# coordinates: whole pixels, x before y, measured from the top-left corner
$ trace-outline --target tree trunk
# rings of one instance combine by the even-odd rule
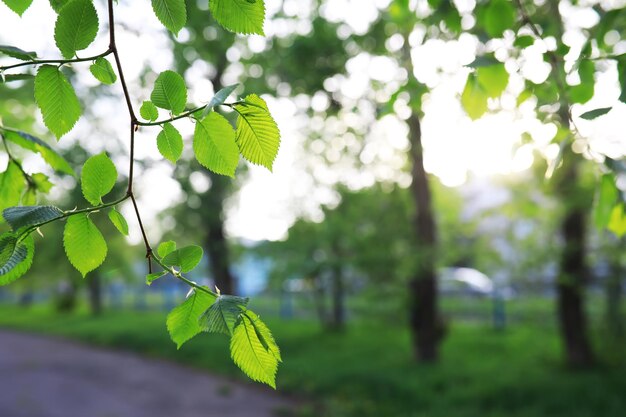
[[[424,362],[432,362],[438,360],[438,348],[442,337],[441,324],[438,314],[436,262],[436,226],[432,208],[431,193],[423,162],[423,151],[421,137],[421,125],[418,115],[413,113],[408,120],[410,141],[411,146],[410,153],[412,165],[412,179],[411,192],[414,200],[416,212],[414,218],[414,224],[417,252],[415,272],[409,283],[409,296],[410,324],[413,335],[415,353],[418,360]]]
[[[227,241],[224,234],[223,209],[223,202],[227,193],[230,179],[216,174],[210,174],[211,180],[211,187],[203,197],[203,207],[207,207],[206,213],[208,226],[207,234],[205,244],[215,284],[223,294],[233,294],[235,290],[234,279],[229,268],[229,253]]]
[[[587,335],[587,323],[584,308],[584,288],[587,275],[585,242],[586,238],[586,211],[591,205],[591,201],[586,201],[585,193],[578,184],[579,180],[578,156],[568,149],[563,157],[563,166],[560,173],[559,191],[566,208],[561,227],[564,247],[561,254],[560,263],[560,276],[557,283],[558,305],[558,317],[568,365],[574,367],[587,367],[593,365],[594,357]]]
[[[332,319],[330,323],[330,330],[343,330],[345,327],[345,308],[344,304],[345,296],[342,268],[340,264],[335,264],[331,270],[332,275],[331,277],[332,281],[331,285],[332,291]]]
[[[99,316],[102,312],[102,298],[101,279],[100,274],[96,272],[91,275],[88,279],[88,283],[89,303],[91,314],[94,316]]]

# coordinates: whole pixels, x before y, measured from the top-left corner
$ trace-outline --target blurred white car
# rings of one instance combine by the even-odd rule
[[[449,268],[444,268],[439,271],[439,289],[443,294],[460,295],[489,296],[493,294],[495,287],[493,281],[485,274],[473,268],[459,267],[451,267]]]

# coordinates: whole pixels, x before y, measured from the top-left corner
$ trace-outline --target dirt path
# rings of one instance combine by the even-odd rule
[[[146,359],[128,353],[112,352],[51,338],[1,330],[0,335],[0,417],[268,417],[282,411],[281,416],[294,405],[270,389],[261,386],[241,384],[222,378],[209,375],[162,361]]]

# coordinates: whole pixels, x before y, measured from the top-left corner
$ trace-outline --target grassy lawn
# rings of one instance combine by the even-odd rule
[[[503,332],[496,332],[484,325],[453,323],[443,348],[443,361],[437,365],[417,365],[412,362],[408,333],[404,328],[388,324],[355,323],[345,334],[322,333],[316,323],[311,321],[267,319],[281,347],[284,361],[279,370],[278,383],[279,390],[312,399],[323,408],[308,410],[310,416],[366,416],[389,417],[401,416],[456,417],[578,417],[613,417],[626,415],[626,365],[605,365],[590,371],[568,371],[561,366],[559,345],[552,325],[513,325]],[[230,362],[226,338],[219,335],[200,335],[177,351],[165,329],[165,314],[153,312],[111,312],[95,319],[85,314],[59,315],[41,307],[26,310],[3,306],[0,310],[0,326],[63,336],[99,345],[134,351],[145,355],[164,358],[246,380],[244,375]]]

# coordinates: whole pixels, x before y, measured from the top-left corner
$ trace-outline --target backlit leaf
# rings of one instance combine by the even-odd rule
[[[469,73],[467,81],[461,96],[461,102],[462,106],[471,119],[475,120],[479,118],[487,111],[488,107],[487,103],[488,95],[482,87],[474,73]]]
[[[0,211],[10,207],[19,205],[21,195],[25,185],[25,180],[20,169],[14,162],[10,161],[5,172],[0,173]]]
[[[169,254],[170,253],[176,250],[176,246],[177,246],[175,242],[170,240],[170,241],[163,242],[158,246],[157,251],[159,257],[163,258]]]
[[[117,79],[117,76],[111,64],[107,59],[103,57],[98,57],[95,61],[90,67],[90,71],[95,78],[104,84],[108,84],[109,85],[115,83]]]
[[[86,213],[79,213],[68,218],[64,230],[63,241],[66,254],[71,264],[84,276],[89,272],[95,269],[103,263],[107,254],[107,247],[106,242],[100,231]]]
[[[128,237],[129,231],[128,225],[126,220],[122,214],[114,208],[107,214],[110,220],[120,233]]]
[[[48,65],[43,65],[39,69],[35,78],[35,98],[38,105],[41,110],[45,125],[59,138],[72,129],[81,114],[81,110],[79,102],[75,92],[72,86],[67,79],[56,66]]]
[[[271,171],[276,156],[280,145],[280,133],[277,125],[270,113],[264,100],[253,93],[245,98],[244,103],[233,106],[239,114],[237,121],[236,141],[242,156],[252,163],[264,166]]]
[[[597,228],[603,229],[609,222],[614,206],[618,199],[619,195],[619,191],[616,185],[614,174],[604,174],[601,179],[596,199],[596,203],[594,209],[594,222]]]
[[[160,271],[162,272],[148,274],[146,277],[146,283],[147,285],[151,285],[154,281],[166,275],[168,273],[165,271]]]
[[[231,356],[236,365],[240,367],[244,373],[254,380],[265,383],[276,389],[275,380],[279,360],[280,361],[280,353],[276,344],[269,330],[256,314],[248,310],[241,315],[241,319],[237,324],[234,329],[230,345]]]
[[[183,138],[177,129],[170,123],[165,123],[163,126],[163,130],[157,135],[157,147],[162,156],[163,156],[174,164],[181,157],[183,148]]]
[[[172,340],[176,343],[178,349],[187,341],[202,331],[202,329],[199,323],[199,319],[203,312],[206,311],[216,298],[213,295],[194,289],[185,301],[180,305],[176,307],[168,314],[166,322],[168,331]]]
[[[625,204],[621,203],[614,206],[613,208],[607,228],[612,232],[619,238],[620,238],[626,234],[626,215]]]
[[[190,245],[177,250],[172,251],[163,258],[163,263],[169,266],[179,267],[182,272],[188,272],[195,268],[203,257],[203,251],[200,246]]]
[[[233,177],[239,160],[239,151],[235,139],[235,131],[227,120],[218,113],[212,112],[206,117],[196,123],[193,142],[193,147],[196,158],[201,165],[216,173]]]
[[[101,198],[110,192],[115,184],[117,177],[117,171],[114,165],[105,152],[91,157],[84,164],[81,174],[81,185],[83,194],[86,200],[95,206],[102,204]]]
[[[85,49],[94,41],[98,31],[98,18],[96,10],[91,0],[72,0],[62,7],[58,15],[55,26],[55,41],[64,58],[68,59],[73,58],[77,51]]]
[[[142,118],[149,121],[153,121],[157,120],[159,114],[158,111],[157,107],[150,101],[144,101],[141,106],[140,109],[140,114]]]
[[[185,0],[152,0],[152,7],[155,14],[161,23],[171,32],[175,35],[184,27],[187,18]]]
[[[254,1],[246,0],[209,0],[210,11],[218,22],[226,29],[237,33],[246,34],[255,34],[264,35],[263,27],[265,16],[265,7],[264,0],[258,0]]]
[[[485,12],[485,28],[487,33],[494,38],[502,37],[504,31],[508,29],[512,29],[515,23],[516,12],[511,1],[507,0],[491,0]]]
[[[156,106],[167,110],[171,110],[174,114],[178,114],[184,111],[187,98],[187,90],[182,76],[173,71],[168,70],[163,72],[157,77],[151,96],[151,100]]]
[[[484,91],[487,93],[488,97],[494,98],[500,96],[504,91],[507,85],[508,85],[509,75],[503,63],[489,66],[482,66],[476,70],[476,75],[479,83]]]
[[[5,130],[4,133],[5,138],[18,145],[24,148],[40,154],[45,161],[56,171],[65,173],[71,175],[76,175],[73,169],[65,159],[55,151],[44,141],[34,136],[24,132],[11,130]]]
[[[33,0],[2,0],[10,9],[20,16],[22,16],[25,11],[29,8],[32,3]]]

